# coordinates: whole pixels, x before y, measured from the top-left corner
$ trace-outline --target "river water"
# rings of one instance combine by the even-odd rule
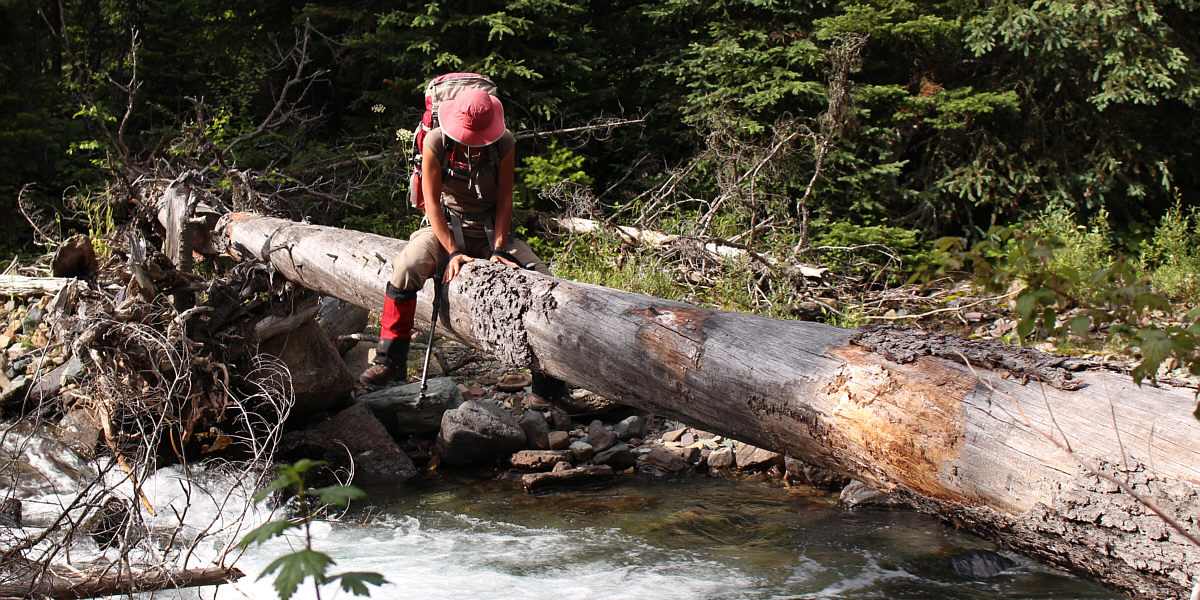
[[[1032,562],[913,512],[885,510],[844,510],[831,496],[805,488],[785,488],[768,482],[730,482],[698,476],[668,481],[630,479],[609,488],[530,496],[512,480],[485,480],[442,475],[405,490],[373,491],[371,500],[336,523],[316,523],[314,547],[338,561],[330,572],[375,571],[391,583],[373,591],[373,599],[541,599],[564,600],[619,599],[887,599],[894,598],[1025,599],[1059,598],[1116,599],[1122,596]],[[273,558],[290,551],[289,541],[278,539],[248,551],[236,565],[248,574],[237,584],[168,594],[172,598],[274,598],[270,578],[255,579]],[[354,597],[329,587],[323,589],[321,599]],[[293,598],[317,598],[309,586]]]

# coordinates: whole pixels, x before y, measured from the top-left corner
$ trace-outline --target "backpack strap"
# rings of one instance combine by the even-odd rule
[[[468,166],[468,178],[469,186],[474,190],[478,197],[483,198],[478,179],[480,172],[490,168],[497,184],[499,183],[499,166],[501,158],[498,143],[493,143],[483,147],[485,159],[477,170],[472,164],[468,156],[465,162]],[[453,155],[457,150],[457,143],[443,132],[442,137],[443,146],[441,154],[442,171],[443,179],[450,176],[451,171]]]
[[[485,234],[490,246],[494,239],[495,210],[478,213],[462,213],[443,205],[443,210],[451,229],[456,244],[460,250],[466,253],[466,246],[463,231],[463,221],[482,222],[484,226]],[[474,258],[490,258],[486,257],[474,256]]]

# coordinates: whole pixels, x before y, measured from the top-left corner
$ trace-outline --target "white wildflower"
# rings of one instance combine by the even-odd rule
[[[386,108],[383,104],[376,104],[371,107],[371,111],[375,113],[381,113],[385,112]]]

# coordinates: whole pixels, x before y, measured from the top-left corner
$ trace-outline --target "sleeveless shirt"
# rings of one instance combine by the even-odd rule
[[[494,210],[498,199],[497,171],[499,167],[499,160],[496,165],[487,165],[489,147],[478,148],[479,152],[475,157],[468,156],[464,146],[457,147],[456,142],[446,136],[439,126],[428,132],[424,141],[424,147],[432,152],[439,162],[444,161],[444,152],[452,152],[452,159],[449,172],[443,175],[442,182],[441,201],[443,205],[461,213],[481,213]],[[508,130],[492,145],[497,147],[500,160],[515,146],[515,136]],[[475,175],[473,183],[470,179],[465,164],[468,160]],[[463,168],[455,168],[455,164],[461,164]]]

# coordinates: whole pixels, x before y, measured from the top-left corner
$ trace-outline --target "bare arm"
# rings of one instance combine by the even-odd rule
[[[422,148],[422,190],[425,201],[425,213],[437,239],[447,253],[452,255],[463,249],[458,248],[442,207],[441,199],[442,189],[442,167],[440,159],[428,148]],[[443,280],[449,282],[458,272],[462,263],[469,262],[474,259],[464,254],[460,254],[450,259]]]
[[[503,248],[507,242],[512,227],[513,209],[513,197],[515,161],[515,146],[501,160],[499,165],[497,199],[494,231],[493,248]],[[508,266],[519,267],[517,264],[502,256],[492,255],[491,262],[499,262]]]

